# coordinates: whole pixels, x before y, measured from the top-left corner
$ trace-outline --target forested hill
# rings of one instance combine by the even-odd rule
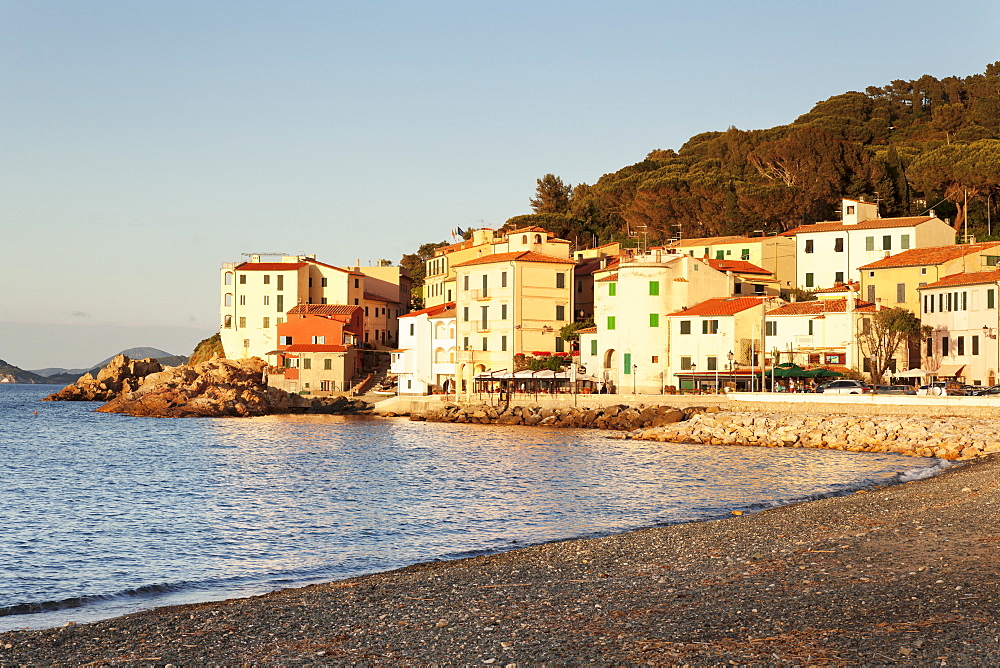
[[[896,80],[884,86],[840,94],[819,103],[790,124],[762,130],[730,129],[693,136],[678,150],[653,150],[641,161],[603,176],[594,184],[567,185],[551,173],[538,180],[536,195],[529,202],[534,213],[509,219],[508,226],[540,225],[583,246],[645,232],[651,241],[681,236],[686,238],[765,231],[772,234],[805,223],[837,219],[841,197],[879,201],[882,216],[918,215],[931,208],[961,229],[967,196],[970,232],[985,237],[988,216],[994,222],[1000,192],[1000,68],[998,61],[977,75],[939,79],[926,75],[914,81]]]

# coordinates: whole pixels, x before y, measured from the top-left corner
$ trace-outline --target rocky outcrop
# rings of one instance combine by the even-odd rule
[[[147,376],[138,388],[125,392],[97,409],[98,412],[121,413],[144,417],[195,417],[256,416],[279,413],[355,413],[369,411],[370,404],[341,397],[325,399],[311,399],[268,386],[263,379],[267,363],[259,358],[236,360],[217,358],[199,364],[176,367]]]
[[[687,422],[652,428],[640,429],[621,437],[665,442],[774,447],[801,447],[834,449],[855,452],[887,452],[952,460],[973,458],[988,453],[1000,451],[1000,423],[973,418],[871,417],[801,414],[740,412],[697,415]]]
[[[88,373],[79,378],[75,384],[68,385],[61,390],[46,397],[44,401],[108,401],[126,392],[135,391],[148,375],[163,371],[163,366],[153,358],[134,360],[120,353],[95,375]]]
[[[687,419],[691,415],[706,411],[719,410],[714,407],[690,407],[683,410],[668,406],[631,406],[622,404],[596,408],[556,407],[544,407],[533,405],[501,407],[482,404],[468,405],[451,403],[442,405],[424,413],[411,415],[411,420],[445,422],[511,425],[546,426],[561,428],[589,428],[628,431],[648,427],[658,427]]]

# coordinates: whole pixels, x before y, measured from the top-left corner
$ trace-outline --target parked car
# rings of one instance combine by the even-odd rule
[[[916,393],[922,396],[965,396],[968,394],[961,384],[951,381],[940,381],[921,386]]]
[[[868,384],[861,381],[840,379],[820,385],[815,392],[826,394],[860,394],[869,393],[873,390]]]
[[[971,396],[995,396],[1000,395],[1000,385],[995,385],[993,386],[980,386],[968,391]]]
[[[906,385],[878,385],[873,387],[873,394],[894,395],[916,395],[917,391],[914,387]]]

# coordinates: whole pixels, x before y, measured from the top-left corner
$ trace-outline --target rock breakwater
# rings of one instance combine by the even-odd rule
[[[720,410],[715,407],[689,407],[682,409],[669,406],[630,406],[623,404],[594,408],[558,407],[544,407],[536,405],[494,406],[483,404],[466,405],[449,403],[425,412],[411,415],[411,420],[444,422],[513,425],[546,426],[561,428],[591,428],[623,431],[659,427],[681,421],[701,412]]]
[[[636,430],[621,436],[625,438],[681,443],[777,447],[800,447],[834,449],[855,452],[887,452],[952,460],[969,459],[1000,450],[1000,423],[974,418],[871,417],[749,412],[698,413],[688,421]]]
[[[137,390],[148,375],[163,371],[163,367],[157,359],[149,358],[135,361],[122,353],[115,357],[95,375],[87,372],[74,383],[48,396],[44,401],[108,401],[124,393]]]

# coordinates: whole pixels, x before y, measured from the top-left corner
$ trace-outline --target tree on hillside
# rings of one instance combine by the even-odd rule
[[[537,180],[536,197],[529,199],[532,210],[537,214],[559,214],[569,212],[572,190],[572,186],[563,182],[559,177],[550,173]]]
[[[879,310],[858,319],[857,339],[862,355],[869,360],[871,378],[874,384],[882,383],[886,371],[902,345],[920,336],[921,328],[919,320],[911,311],[898,307]]]
[[[436,249],[448,245],[447,242],[430,242],[422,244],[414,254],[404,254],[400,261],[400,265],[407,269],[412,279],[411,297],[415,302],[422,293],[422,288],[426,274],[425,261],[431,257]]]
[[[934,127],[945,134],[946,143],[951,144],[951,135],[962,126],[965,110],[964,105],[958,103],[939,106],[934,108],[932,114],[933,123]]]
[[[982,139],[968,144],[946,144],[919,156],[914,160],[908,171],[915,186],[926,193],[930,192],[939,193],[956,206],[958,213],[953,223],[956,230],[961,230],[967,215],[966,201],[994,192],[1000,185],[1000,139]]]

